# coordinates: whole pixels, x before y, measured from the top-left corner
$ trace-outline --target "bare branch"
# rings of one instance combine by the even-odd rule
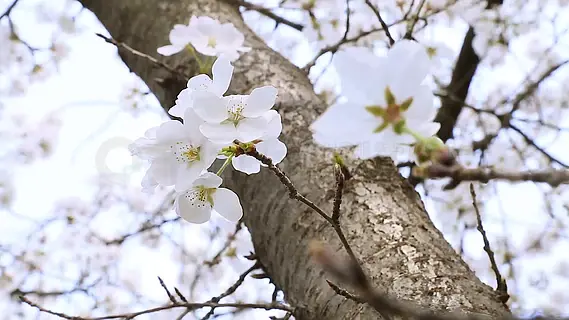
[[[126,44],[107,37],[99,33],[95,34],[103,39],[107,42],[112,44],[119,48],[124,49],[135,55],[143,58],[147,60],[153,64],[165,69],[173,74],[177,75],[183,79],[188,79],[191,77],[179,71],[165,63],[160,61],[153,57],[149,55],[139,51],[132,48]]]
[[[546,183],[554,187],[569,183],[569,170],[561,169],[535,170],[517,172],[515,171],[507,171],[484,167],[474,168],[466,168],[459,166],[450,167],[439,164],[433,164],[426,168],[426,176],[430,178],[452,178],[452,185],[455,186],[464,181],[477,181],[486,183],[491,180],[504,180],[514,182],[518,182],[529,181],[533,182]]]
[[[228,236],[226,241],[223,246],[215,255],[211,260],[205,261],[204,260],[204,264],[210,267],[211,267],[217,264],[221,261],[221,257],[223,253],[227,250],[233,241],[234,241],[237,234],[242,228],[242,223],[241,221],[236,224],[236,227],[233,233]]]
[[[246,8],[246,9],[256,11],[265,16],[274,20],[277,24],[283,24],[293,28],[301,32],[304,28],[304,26],[298,23],[293,22],[287,19],[277,15],[270,10],[261,6],[242,0],[223,0],[223,1]]]
[[[421,0],[421,1],[418,6],[417,11],[415,15],[412,19],[410,24],[409,24],[406,32],[404,36],[405,39],[413,39],[412,35],[415,27],[420,18],[420,12],[425,4],[426,0]],[[410,8],[411,10],[412,6],[411,4]]]
[[[343,296],[358,303],[367,303],[364,299],[353,294],[344,289],[340,288],[339,286],[328,280],[326,280],[326,281],[330,287],[334,290],[336,294]]]
[[[373,11],[377,18],[387,37],[388,37],[390,46],[392,46],[395,42],[395,41],[390,32],[388,26],[382,17],[380,13],[378,8],[373,5],[370,0],[365,0],[366,5]]]
[[[489,258],[491,266],[496,278],[497,284],[496,290],[502,303],[506,303],[509,298],[508,289],[506,281],[502,276],[497,265],[494,251],[491,249],[490,244],[483,226],[482,221],[481,215],[477,204],[476,195],[473,184],[471,182],[470,187],[470,195],[471,193],[473,207],[474,207],[477,220],[477,229],[481,234],[483,239],[484,245],[483,249],[487,254]]]
[[[337,221],[339,220],[340,214],[341,205],[345,179],[340,165],[335,163],[334,168],[336,179],[336,185],[333,204],[332,220]]]
[[[8,7],[5,12],[1,15],[0,14],[0,19],[1,19],[10,15],[11,12],[14,8],[18,2],[20,0],[14,0]]]
[[[73,320],[100,320],[123,319],[133,319],[139,316],[177,308],[186,308],[192,310],[194,310],[206,307],[217,308],[223,308],[227,307],[244,309],[242,308],[273,310],[282,310],[294,313],[293,308],[279,303],[216,303],[212,302],[194,303],[177,303],[130,313],[117,314],[98,317],[86,317],[72,316],[62,313],[53,311],[45,308],[31,301],[22,295],[19,300],[37,309],[42,312],[64,319]]]
[[[261,266],[257,261],[256,263],[240,275],[237,281],[224,292],[218,296],[214,297],[207,302],[212,303],[218,303],[222,299],[234,293],[244,281],[247,275],[248,275],[253,271],[260,268]],[[210,318],[213,314],[215,310],[216,306],[212,306],[210,310],[201,320],[206,320]]]
[[[339,221],[335,220],[315,204],[304,196],[299,192],[285,173],[273,164],[271,159],[255,150],[253,150],[245,153],[255,158],[268,167],[279,179],[289,191],[289,196],[293,199],[297,200],[306,205],[321,216],[332,226],[351,260],[353,269],[357,269],[357,274],[365,274],[356,256],[346,238],[340,225]]]
[[[175,298],[170,292],[163,281],[159,276],[158,278],[159,282],[161,286],[165,291],[168,297],[172,303],[176,304],[177,302]]]
[[[509,124],[509,128],[515,131],[520,134],[526,143],[530,145],[536,149],[541,153],[551,162],[557,163],[565,168],[569,168],[569,165],[566,164],[552,155],[543,148],[536,144],[536,142],[515,125]]]

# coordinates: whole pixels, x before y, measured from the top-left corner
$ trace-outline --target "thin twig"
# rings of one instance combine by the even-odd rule
[[[133,48],[126,44],[107,37],[97,32],[96,35],[102,38],[108,43],[115,45],[116,47],[124,49],[135,55],[143,58],[160,67],[165,69],[170,72],[186,80],[191,77],[179,71],[165,63],[149,55],[139,51]]]
[[[294,312],[293,308],[279,303],[216,303],[212,302],[194,303],[180,303],[147,309],[141,311],[96,317],[88,317],[72,316],[62,313],[53,311],[45,308],[31,301],[24,296],[20,296],[21,301],[37,309],[41,312],[56,316],[63,319],[72,320],[101,320],[122,319],[126,319],[130,320],[142,315],[178,308],[185,308],[194,310],[206,307],[218,308],[222,308],[226,307],[244,309],[242,308],[273,310],[281,310],[289,312]]]
[[[235,239],[237,234],[242,228],[242,223],[240,220],[236,225],[236,227],[233,233],[232,233],[227,237],[226,241],[222,247],[215,255],[211,260],[205,261],[203,263],[208,266],[211,267],[220,263],[222,254],[228,249]]]
[[[18,2],[20,0],[14,0],[8,7],[5,12],[1,15],[0,14],[0,19],[1,19],[10,15],[11,12],[14,8]]]
[[[234,293],[241,285],[244,281],[247,276],[253,271],[260,268],[260,265],[257,261],[256,263],[240,275],[237,281],[224,292],[221,294],[209,300],[208,302],[213,303],[218,303],[222,299]],[[205,316],[200,320],[206,320],[210,318],[213,314],[215,310],[216,306],[213,306]]]
[[[359,41],[361,39],[373,33],[384,30],[384,26],[379,28],[374,28],[370,30],[362,32],[354,37],[339,40],[337,43],[333,44],[321,49],[315,56],[311,61],[301,68],[304,72],[308,73],[312,67],[316,64],[317,60],[323,55],[327,53],[335,53],[339,50],[342,45]],[[398,24],[405,21],[405,18],[396,21],[386,26],[389,27],[388,28]],[[438,13],[440,11],[434,11],[425,16],[429,17]]]
[[[179,221],[181,218],[177,216],[176,218],[166,219],[154,224],[153,224],[148,221],[142,224],[142,226],[137,230],[131,233],[126,234],[118,238],[112,240],[104,241],[106,245],[120,245],[129,238],[147,231],[159,228],[166,224]]]
[[[344,248],[348,254],[353,265],[350,267],[357,269],[357,274],[364,274],[362,267],[345,236],[339,222],[335,220],[323,210],[299,192],[285,173],[273,164],[271,159],[255,150],[247,152],[247,154],[255,158],[268,167],[279,179],[289,191],[289,197],[298,201],[299,201],[312,209],[325,219],[334,229]]]
[[[373,5],[370,0],[365,0],[366,5],[373,11],[380,23],[380,24],[389,40],[389,45],[392,46],[395,42],[395,41],[390,32],[388,26],[382,17],[380,13],[378,8]]]
[[[491,263],[491,267],[496,277],[497,285],[496,291],[499,295],[500,301],[505,304],[509,298],[508,290],[506,280],[502,276],[497,265],[495,258],[495,254],[491,248],[490,244],[483,226],[482,221],[481,215],[477,204],[476,195],[473,184],[471,182],[470,187],[470,193],[472,198],[472,202],[475,212],[477,220],[477,229],[481,234],[483,239],[484,245],[483,249],[487,254]]]
[[[366,303],[366,300],[361,297],[355,295],[351,293],[346,290],[339,287],[339,286],[328,280],[326,280],[327,284],[334,290],[336,294],[346,297],[346,298],[361,304],[362,303]]]
[[[249,10],[256,11],[265,16],[274,20],[278,24],[283,24],[293,28],[301,32],[304,28],[304,26],[298,23],[293,22],[287,19],[277,15],[269,9],[263,7],[243,0],[223,0],[232,4],[241,6]]]
[[[404,36],[404,39],[413,39],[412,35],[415,27],[420,18],[420,12],[426,1],[427,0],[421,0],[421,1],[418,6],[416,15],[413,17]],[[411,5],[410,8],[412,7]]]
[[[350,0],[346,0],[346,18],[345,31],[343,36],[342,39],[344,42],[347,38],[348,34],[350,30],[350,18],[351,14],[350,3],[349,5]]]
[[[175,304],[177,303],[177,301],[173,295],[172,295],[167,287],[161,278],[161,277],[158,276],[158,279],[161,286],[165,291],[170,301]]]
[[[319,207],[314,203],[301,194],[299,192],[294,185],[287,175],[281,170],[273,164],[272,160],[264,155],[255,150],[246,153],[255,158],[268,167],[279,179],[284,186],[288,189],[289,193],[289,197],[298,201],[304,204],[313,210],[325,219],[329,223],[333,224],[333,220],[324,210]]]
[[[522,137],[527,144],[530,145],[536,149],[541,153],[551,162],[557,163],[565,168],[569,168],[569,165],[568,165],[555,157],[548,152],[543,148],[538,145],[537,144],[537,143],[524,132],[516,126],[512,124],[509,124],[508,128],[509,128],[515,131],[522,136]]]
[[[177,287],[174,288],[174,289],[176,293],[181,300],[186,303],[188,303],[188,301],[186,297],[181,293]]]
[[[343,193],[345,179],[340,165],[335,163],[334,168],[336,180],[336,185],[333,204],[332,219],[337,222],[339,220]]]

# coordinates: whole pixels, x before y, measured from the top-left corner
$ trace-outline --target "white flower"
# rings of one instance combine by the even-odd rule
[[[276,110],[271,110],[265,113],[264,117],[267,118],[269,130],[258,140],[262,140],[255,145],[256,150],[262,154],[270,158],[274,164],[280,163],[286,155],[287,149],[285,144],[278,140],[278,137],[281,133],[282,129],[281,116]],[[261,164],[258,160],[251,156],[247,155],[240,155],[233,158],[232,163],[233,167],[237,170],[248,174],[259,173]]]
[[[212,67],[213,80],[207,74],[202,74],[192,77],[187,84],[187,88],[181,91],[173,107],[167,112],[173,116],[182,117],[186,109],[193,107],[193,98],[192,93],[196,91],[209,91],[220,97],[226,92],[230,84],[234,68],[225,56],[221,56],[217,58]]]
[[[137,139],[132,143],[128,147],[128,151],[129,150],[132,156],[136,156],[142,159],[147,160],[151,160],[155,158],[167,150],[164,146],[157,144],[156,133],[159,127],[152,127],[145,132],[143,137]]]
[[[236,60],[239,56],[239,52],[247,52],[251,49],[243,46],[245,36],[230,23],[226,23],[222,24],[218,21],[206,16],[197,17],[193,16],[190,21],[190,27],[193,32],[191,42],[195,49],[204,55],[215,56],[225,54],[232,61]]]
[[[251,141],[259,138],[267,131],[269,123],[264,114],[272,108],[275,102],[277,94],[277,89],[272,86],[264,86],[253,90],[250,95],[234,95],[221,98],[211,92],[206,91],[194,92],[194,110],[205,122],[200,127],[200,131],[210,140],[220,143],[230,143],[236,139],[240,141]]]
[[[216,157],[219,147],[206,139],[199,131],[199,126],[202,121],[193,111],[193,109],[187,109],[184,118],[184,124],[173,120],[163,123],[155,132],[156,135],[151,148],[152,152],[143,153],[151,162],[148,179],[145,183],[151,186],[155,183],[165,186],[169,186],[174,185],[177,191],[184,190],[190,187],[195,179],[212,164]]]
[[[222,182],[221,177],[209,172],[205,172],[196,179],[188,190],[177,194],[174,205],[176,213],[188,222],[199,224],[207,222],[210,218],[213,209],[229,221],[236,222],[242,217],[243,211],[238,196],[231,190],[224,188],[219,188]]]
[[[165,56],[169,56],[182,51],[191,41],[192,37],[192,31],[188,25],[176,24],[170,32],[169,35],[169,41],[172,44],[157,48],[158,53]]]
[[[437,132],[441,125],[432,122],[436,114],[433,102],[434,97],[429,88],[422,84],[431,66],[429,59],[423,46],[413,41],[401,40],[395,44],[385,57],[379,58],[366,49],[360,48],[355,56],[340,51],[336,56],[334,63],[341,80],[342,93],[349,101],[331,106],[310,126],[316,142],[327,147],[343,147],[357,145],[355,156],[365,159],[381,155],[391,155],[402,152],[400,146],[411,143],[415,140],[410,134],[402,134],[401,127],[406,126],[418,134],[429,136]],[[356,49],[350,52],[356,53]]]
[[[219,21],[206,16],[199,16],[201,17],[192,16],[188,25],[175,25],[169,36],[170,40],[172,44],[158,48],[158,53],[168,56],[180,52],[190,43],[196,50],[202,54],[210,56],[218,56],[224,54],[232,61],[236,60],[239,56],[241,52],[246,52],[251,49],[243,46],[245,36],[230,23],[221,24]]]

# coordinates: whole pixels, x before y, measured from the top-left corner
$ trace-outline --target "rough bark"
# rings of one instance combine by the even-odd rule
[[[391,160],[378,159],[373,161],[349,163],[355,176],[347,185],[341,221],[349,241],[374,285],[392,295],[440,310],[458,310],[488,314],[494,316],[507,312],[497,299],[491,288],[483,284],[454,251],[431,222],[417,193],[399,174]],[[269,48],[244,24],[237,9],[221,1],[209,0],[184,0],[172,1],[138,0],[105,1],[100,0],[82,0],[83,5],[94,12],[115,38],[156,57],[156,47],[167,44],[169,31],[175,23],[187,23],[191,15],[206,15],[234,23],[246,36],[247,45],[254,49],[235,63],[235,73],[230,92],[248,93],[253,87],[270,84],[280,89],[277,108],[283,117],[284,127],[283,138],[289,149],[289,154],[281,166],[300,190],[317,203],[330,209],[333,182],[329,151],[316,147],[312,142],[308,126],[325,107],[315,94],[306,75],[280,55]],[[335,294],[324,281],[326,277],[318,266],[312,264],[306,252],[307,242],[312,239],[324,240],[341,251],[341,247],[332,229],[317,215],[289,199],[285,189],[271,173],[264,170],[259,175],[249,176],[234,173],[225,178],[227,184],[239,194],[245,211],[245,221],[252,235],[256,253],[272,278],[284,291],[287,299],[293,306],[304,307],[296,319],[379,319],[379,314],[365,305],[359,305]],[[165,108],[170,107],[186,81],[173,79],[167,71],[155,67],[143,59],[122,52],[123,61],[146,82]],[[179,54],[163,61],[191,72],[190,56]]]

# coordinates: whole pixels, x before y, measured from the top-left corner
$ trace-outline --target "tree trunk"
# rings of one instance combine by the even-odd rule
[[[391,159],[381,159],[370,161],[348,163],[354,176],[348,183],[343,204],[341,222],[349,241],[374,285],[379,289],[399,298],[406,299],[436,310],[459,310],[496,316],[507,312],[490,287],[482,283],[455,252],[431,222],[417,193],[399,174]],[[208,15],[226,22],[231,22],[245,34],[246,42],[253,50],[240,58],[235,64],[235,72],[229,93],[249,93],[252,88],[270,84],[280,89],[276,108],[283,117],[283,139],[290,151],[281,166],[300,191],[322,207],[331,208],[333,181],[330,151],[321,149],[313,144],[308,126],[326,107],[316,95],[306,75],[281,55],[272,50],[245,25],[236,7],[221,1],[211,0],[180,0],[176,1],[136,0],[107,1],[99,0],[81,0],[82,4],[95,13],[115,39],[158,58],[192,75],[192,65],[190,56],[181,53],[169,58],[157,57],[156,48],[168,44],[168,33],[175,23],[188,23],[190,15]],[[339,250],[341,246],[333,230],[321,217],[289,198],[284,186],[266,169],[259,174],[251,176],[235,173],[225,177],[225,183],[239,194],[244,208],[244,219],[252,235],[256,253],[274,282],[284,291],[288,302],[302,309],[296,319],[379,319],[379,314],[366,305],[356,303],[335,294],[325,282],[326,276],[319,266],[314,265],[307,254],[307,244],[311,239],[323,240]],[[185,87],[185,79],[178,79],[167,71],[126,52],[119,52],[125,63],[144,80],[158,98],[165,109],[170,108],[180,90]]]

